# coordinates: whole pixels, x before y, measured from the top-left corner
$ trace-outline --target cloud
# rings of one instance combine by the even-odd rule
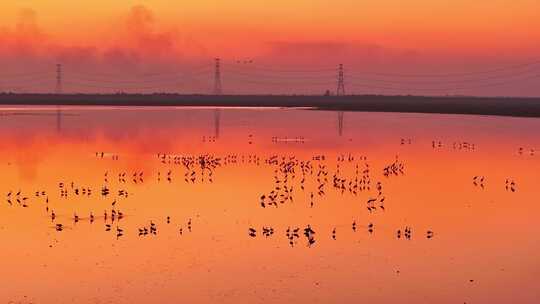
[[[127,30],[130,36],[135,42],[138,49],[144,53],[151,54],[156,56],[173,51],[177,34],[172,31],[160,31],[156,30],[155,19],[152,11],[146,7],[141,5],[138,5],[131,8],[130,12],[127,18],[126,25]]]
[[[351,65],[368,65],[381,64],[398,61],[405,59],[409,60],[418,58],[420,52],[416,50],[396,49],[387,48],[374,43],[331,41],[306,41],[302,42],[290,41],[279,41],[277,42],[269,42],[267,51],[262,58],[269,60],[274,60],[279,59],[286,62],[293,62],[297,64],[315,64],[316,66],[325,65],[336,65],[340,63]]]
[[[0,53],[3,56],[10,55],[27,56],[36,52],[45,41],[47,37],[37,24],[37,17],[36,12],[31,9],[23,9],[19,12],[19,16],[17,21],[13,28],[4,28],[0,29]]]
[[[132,67],[136,65],[140,62],[140,57],[133,51],[128,50],[117,47],[118,48],[110,48],[103,52],[102,57],[102,62],[106,65],[111,67],[115,69],[121,68]]]
[[[65,65],[76,65],[82,63],[91,64],[95,64],[99,62],[100,54],[98,48],[94,47],[68,46],[70,47],[61,47],[54,51],[56,60],[61,63]]]
[[[341,42],[321,41],[302,42],[284,41],[277,42],[273,42],[269,43],[272,52],[280,56],[291,56],[300,57],[307,56],[314,57],[323,56],[327,57],[336,56],[340,56],[344,54],[350,46],[349,44]]]
[[[161,28],[157,19],[149,8],[139,5],[133,7],[121,18],[123,26],[113,27],[112,38],[107,41],[97,42],[90,42],[85,45],[59,40],[42,29],[39,24],[39,16],[33,9],[22,9],[16,22],[10,26],[0,28],[0,75],[41,73],[49,71],[49,74],[36,76],[39,80],[32,76],[20,78],[14,77],[0,80],[0,91],[21,91],[28,90],[49,92],[53,82],[55,63],[63,63],[66,82],[80,83],[85,79],[75,79],[76,73],[101,74],[115,74],[117,80],[125,77],[132,78],[134,74],[147,73],[164,73],[177,71],[200,61],[206,52],[206,47],[190,35],[183,35],[176,28],[165,29]],[[96,90],[96,82],[92,86],[84,87],[65,85],[76,92]]]
[[[15,28],[15,32],[22,37],[32,39],[42,36],[42,33],[40,29],[37,24],[37,16],[35,11],[31,9],[27,8],[21,10],[19,14],[19,19],[17,23]]]
[[[38,57],[42,59],[65,60],[69,63],[83,62],[87,61],[91,64],[98,62],[110,64],[112,59],[119,59],[119,63],[128,62],[132,64],[144,60],[148,62],[167,62],[166,66],[188,57],[192,58],[205,51],[205,46],[190,35],[183,35],[176,29],[160,29],[156,18],[150,9],[142,5],[132,6],[123,19],[123,27],[112,33],[112,39],[98,43],[85,45],[70,44],[69,41],[59,41],[54,39],[54,35],[47,34],[39,25],[39,16],[34,10],[26,8],[20,11],[18,20],[12,26],[0,28],[0,60],[4,59],[22,57]]]
[[[155,22],[154,16],[151,10],[142,5],[138,5],[132,7],[129,15],[127,19],[127,27],[136,34],[141,33],[145,33],[153,31],[153,26]]]
[[[352,87],[353,76],[363,84],[378,85],[373,87],[393,86],[393,82],[369,82],[369,78],[381,78],[368,75],[370,71],[397,74],[435,74],[485,69],[496,65],[502,67],[505,60],[511,64],[520,60],[519,55],[511,54],[505,59],[499,55],[483,56],[442,53],[433,50],[396,48],[370,41],[316,40],[286,40],[265,42],[264,35],[249,40],[229,34],[209,36],[204,40],[197,39],[199,33],[162,25],[148,6],[138,5],[132,7],[119,17],[120,25],[111,26],[106,41],[88,42],[84,45],[57,38],[40,27],[38,13],[30,9],[20,10],[18,20],[9,27],[0,28],[0,86],[0,90],[50,92],[54,84],[54,70],[56,62],[64,64],[66,92],[109,92],[141,90],[145,92],[179,90],[187,92],[207,92],[212,85],[211,55],[222,54],[224,64],[237,59],[238,53],[246,54],[262,65],[271,66],[275,71],[283,68],[293,69],[328,68],[328,75],[305,75],[305,87],[289,81],[290,75],[247,75],[232,75],[234,71],[227,71],[227,63],[223,67],[223,83],[228,93],[291,93],[320,92],[327,85],[315,86],[310,84],[329,81],[334,86],[335,69],[340,62],[345,65],[348,88]],[[150,81],[139,85],[137,75],[168,75],[163,83],[156,85]],[[509,94],[537,91],[531,87],[526,90],[516,89]],[[175,77],[179,72],[196,75],[181,79]],[[416,84],[404,86],[413,88],[402,92],[417,93]],[[478,94],[495,92],[491,88],[472,92]],[[383,90],[361,89],[355,92],[387,92]],[[27,77],[7,77],[6,74],[31,74]],[[259,85],[265,81],[277,83]],[[121,83],[131,83],[131,88]],[[241,70],[248,67],[235,66]],[[280,82],[288,82],[283,87]],[[43,76],[42,70],[49,74]]]

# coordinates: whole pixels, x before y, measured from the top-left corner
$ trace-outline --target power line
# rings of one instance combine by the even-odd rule
[[[231,64],[229,65],[223,65],[225,69],[230,69],[239,68],[251,70],[267,72],[290,73],[307,73],[330,72],[335,72],[335,67],[329,68],[323,68],[303,69],[291,68],[289,67],[281,68],[278,66],[266,67],[266,66],[247,64]]]
[[[192,73],[204,71],[208,72],[211,71],[211,67],[207,65],[202,65],[198,66],[187,67],[182,70],[171,71],[163,72],[139,73],[130,73],[129,77],[137,78],[152,77],[156,77],[169,76],[173,77],[179,74]],[[85,71],[81,72],[77,70],[70,70],[66,69],[70,74],[87,75],[92,75],[98,77],[111,77],[115,78],[122,77],[126,77],[126,73],[102,73],[104,72],[96,73],[89,73]],[[191,72],[186,72],[187,69]]]
[[[127,84],[131,84],[135,85],[140,84],[159,83],[170,82],[178,82],[178,81],[195,79],[203,75],[209,73],[198,73],[200,74],[184,75],[172,78],[162,79],[143,79],[131,80],[115,79],[97,78],[90,76],[90,78],[88,77],[76,75],[70,75],[71,78],[81,81],[85,81],[90,82],[97,83],[120,84],[118,85]]]
[[[395,73],[388,73],[372,71],[365,71],[362,73],[369,75],[396,77],[453,77],[486,74],[499,72],[526,68],[540,64],[540,60],[533,60],[528,62],[500,67],[476,71],[449,73],[425,74],[417,74]],[[227,68],[233,68],[237,67],[254,70],[284,73],[305,73],[328,72],[335,71],[335,68],[329,68],[297,69],[289,67],[282,67],[274,65],[270,66],[266,66],[258,64],[253,64],[250,63],[246,64],[227,64]]]
[[[159,85],[149,86],[114,86],[88,83],[73,81],[69,80],[71,81],[67,81],[64,83],[71,86],[69,87],[79,87],[96,88],[101,89],[120,90],[118,91],[125,90],[140,90],[144,91],[161,88],[170,88],[178,86],[178,83],[172,83]]]
[[[286,81],[288,80],[278,81],[269,81],[257,79],[250,78],[236,77],[228,77],[229,80],[235,80],[242,83],[251,84],[267,85],[288,86],[294,85],[297,86],[304,86],[309,85],[313,86],[324,85],[335,85],[335,80],[330,79],[326,81],[316,82],[305,82],[300,79],[296,82]]]
[[[513,84],[518,81],[525,81],[540,78],[540,74],[536,74],[529,77],[518,79],[513,80],[515,81],[508,81],[502,82],[481,84],[459,87],[450,87],[440,88],[428,87],[430,88],[424,87],[425,88],[412,87],[408,88],[404,87],[394,87],[365,84],[353,83],[352,86],[364,87],[369,88],[374,88],[388,90],[396,90],[423,91],[456,91],[473,89],[480,88],[501,86]]]
[[[228,82],[240,86],[280,87],[287,90],[294,88],[319,87],[323,86],[327,88],[336,85],[336,68],[327,68],[297,69],[293,67],[286,69],[282,69],[278,66],[270,67],[249,64],[241,65],[228,64],[224,66],[219,58],[214,58],[214,65],[208,65],[195,67],[190,71],[172,71],[159,73],[127,74],[87,73],[83,71],[68,71],[69,80],[64,79],[64,67],[60,64],[56,65],[55,78],[56,82],[55,91],[58,95],[64,92],[64,85],[86,88],[120,90],[133,90],[144,91],[165,88],[169,89],[181,86],[185,87],[196,83],[198,87],[206,79],[209,88],[208,80],[213,72],[213,93],[217,95],[222,94],[222,77],[225,76]],[[352,73],[347,73],[348,89],[356,87],[396,91],[456,91],[488,87],[505,86],[521,81],[540,78],[540,60],[526,63],[518,64],[472,72],[437,74],[401,74],[372,72]],[[3,79],[3,86],[7,88],[9,83],[25,82],[18,88],[27,87],[35,87],[52,84],[52,71],[45,72],[38,71],[15,74]],[[345,79],[343,64],[337,67],[337,95],[345,95]],[[372,78],[377,74],[381,78]],[[461,77],[461,79],[452,79],[452,77]]]
[[[13,79],[15,78],[17,79],[24,78],[20,80],[22,80],[28,78],[32,78],[44,76],[49,76],[54,75],[51,71],[47,71],[45,72],[32,72],[16,74],[0,74],[0,77],[4,79]]]
[[[250,77],[258,78],[281,79],[286,81],[290,80],[301,79],[318,79],[316,80],[333,78],[335,74],[335,68],[332,73],[327,73],[323,75],[322,74],[318,75],[309,74],[307,75],[301,75],[279,74],[268,74],[268,72],[262,74],[259,72],[254,73],[250,73],[245,71],[241,71],[233,69],[225,69],[227,75],[236,75]]]
[[[495,73],[503,71],[514,70],[519,69],[526,68],[540,64],[540,59],[535,61],[527,62],[528,63],[516,64],[512,65],[503,67],[484,70],[468,72],[445,73],[437,74],[408,74],[394,73],[390,73],[372,72],[366,71],[363,73],[369,75],[384,76],[392,77],[415,78],[415,77],[422,78],[429,77],[433,78],[440,77],[438,78],[454,77],[458,77],[484,74]]]
[[[428,80],[416,80],[402,79],[396,80],[392,79],[366,78],[361,76],[351,75],[348,76],[349,79],[364,81],[379,82],[383,83],[396,84],[402,84],[425,85],[454,84],[458,84],[474,82],[480,82],[492,80],[497,80],[517,77],[520,76],[528,75],[532,73],[539,73],[540,71],[532,70],[528,71],[502,75],[497,75],[485,77],[477,78],[455,79],[445,79],[443,80],[439,79],[430,81]]]

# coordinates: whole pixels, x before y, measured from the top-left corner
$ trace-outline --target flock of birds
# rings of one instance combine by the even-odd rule
[[[530,156],[534,156],[535,155],[535,151],[537,151],[533,148],[525,148],[521,147],[518,149],[518,153],[521,155],[527,154],[527,150]]]
[[[476,147],[474,143],[464,142],[453,142],[452,145],[453,150],[476,151]],[[432,143],[432,148],[434,149],[438,148],[442,148],[444,147],[444,143],[442,141],[438,140],[433,140]],[[409,144],[411,143],[409,140]]]
[[[385,214],[392,205],[387,199],[386,182],[405,176],[408,166],[398,155],[379,168],[374,168],[365,155],[341,154],[334,158],[325,154],[314,155],[307,159],[291,155],[228,154],[223,156],[211,154],[189,155],[178,155],[158,153],[155,160],[161,165],[155,173],[141,170],[115,172],[111,169],[104,172],[99,186],[95,187],[63,181],[58,182],[58,200],[47,190],[31,191],[35,194],[36,206],[44,204],[46,215],[52,223],[51,228],[60,233],[67,229],[72,231],[81,220],[93,224],[99,220],[103,221],[104,231],[119,240],[127,233],[132,232],[123,225],[126,213],[118,207],[137,190],[132,188],[138,185],[160,183],[173,185],[178,182],[183,182],[187,185],[213,183],[216,178],[216,171],[227,166],[249,165],[266,167],[271,174],[266,190],[253,199],[254,207],[269,210],[277,208],[285,208],[290,204],[303,204],[307,208],[314,208],[328,196],[329,192],[351,196],[353,200],[364,206],[368,216],[377,213]],[[337,241],[342,237],[342,233],[366,233],[369,237],[376,233],[376,225],[372,222],[363,223],[352,220],[351,224],[330,226],[330,230],[320,229],[311,224],[286,226],[282,230],[267,225],[260,227],[248,227],[247,232],[248,238],[270,238],[283,235],[289,247],[304,246],[310,248],[317,246],[319,238]],[[111,203],[109,207],[97,216],[93,211],[85,214],[74,212],[69,218],[73,224],[65,223],[66,216],[60,216],[49,206],[51,198],[55,203],[72,198],[88,199],[97,196]],[[193,220],[189,218],[185,221],[173,221],[170,215],[159,219],[146,219],[144,224],[135,226],[133,234],[141,239],[157,237],[162,225],[177,227],[173,230],[180,236],[193,232]],[[32,207],[35,200],[21,190],[15,191],[10,190],[6,195],[6,201],[9,206]],[[413,241],[413,226],[406,225],[391,229],[394,240]],[[304,143],[308,141],[303,137],[271,137],[272,143]],[[483,175],[472,176],[472,185],[483,190],[487,187],[488,178]],[[453,150],[475,151],[475,144],[466,142],[454,142],[451,146]],[[504,187],[505,191],[513,193],[518,191],[517,181],[510,177],[506,177]],[[429,240],[435,238],[436,233],[431,229],[415,229],[416,235]],[[96,159],[120,160],[120,155],[102,152],[95,152]],[[449,147],[442,142],[433,140],[430,144],[434,150]],[[534,155],[536,150],[519,148],[518,155]],[[402,138],[399,145],[410,145],[414,142],[409,138]],[[203,137],[203,142],[215,142],[217,137]],[[247,138],[249,144],[253,144],[255,138],[250,134]]]
[[[300,232],[301,230],[304,237],[305,237],[307,246],[310,247],[316,242],[315,237],[315,232],[309,223],[305,228],[301,229],[300,227],[288,227],[285,234],[290,246],[293,247],[297,244],[300,237]],[[407,240],[412,240],[412,227],[407,226],[403,229],[398,229],[396,232],[396,238],[399,239],[403,238]],[[274,228],[265,226],[260,230],[263,236],[267,238],[274,235]],[[257,229],[251,226],[248,230],[248,235],[253,238],[257,237]],[[368,223],[365,227],[367,231],[370,235],[374,233],[374,223]],[[335,226],[332,230],[331,235],[332,240],[337,240],[337,229]],[[434,237],[434,232],[431,230],[426,230],[426,238],[430,239]],[[351,226],[353,232],[357,233],[357,225],[356,221],[353,221]]]
[[[250,164],[258,166],[265,165],[273,170],[272,184],[267,191],[259,196],[259,206],[263,208],[274,208],[293,203],[300,197],[313,209],[327,194],[329,190],[342,194],[348,193],[356,198],[362,193],[366,194],[365,207],[369,214],[386,211],[386,196],[384,190],[383,181],[374,181],[373,170],[366,156],[357,156],[350,154],[341,154],[336,157],[335,168],[331,168],[326,155],[314,155],[309,159],[300,159],[295,156],[272,155],[265,157],[255,154],[229,154],[221,157],[211,154],[192,155],[188,156],[157,153],[157,160],[167,169],[158,171],[156,175],[157,182],[173,183],[177,170],[173,167],[181,167],[184,172],[182,178],[186,184],[205,183],[213,183],[216,169],[229,165]],[[101,217],[105,222],[105,231],[115,231],[117,238],[123,237],[125,230],[118,224],[126,215],[117,207],[117,200],[129,198],[128,183],[135,185],[145,183],[145,178],[152,175],[141,171],[125,171],[112,174],[109,169],[103,175],[103,183],[100,189],[96,191],[91,187],[62,182],[58,183],[59,196],[62,200],[72,196],[81,197],[92,197],[96,192],[104,198],[115,196],[110,209],[104,211]],[[290,245],[295,247],[301,235],[305,236],[308,247],[316,243],[315,230],[310,224],[303,228],[297,227],[287,227],[285,235]],[[394,160],[382,167],[382,179],[387,179],[405,175],[406,165],[397,155]],[[67,225],[57,222],[57,215],[53,209],[49,207],[49,196],[46,190],[35,191],[35,196],[44,200],[47,215],[54,224],[53,228],[59,232],[65,230]],[[9,191],[6,195],[6,201],[10,206],[19,205],[28,209],[30,198],[19,191]],[[157,222],[150,220],[148,225],[138,227],[138,237],[153,236],[158,235]],[[265,237],[274,236],[275,228],[266,226],[259,230],[250,226],[248,235],[254,238],[259,234]],[[74,225],[83,220],[93,223],[99,218],[92,212],[85,218],[74,211],[72,219]],[[396,230],[396,238],[412,239],[412,226]],[[452,149],[467,150],[475,150],[475,144],[466,142],[453,142]],[[486,176],[474,176],[472,182],[475,187],[486,188]],[[506,178],[505,191],[517,192],[517,183],[512,178]],[[304,137],[286,138],[272,137],[272,142],[291,141],[301,143],[305,141]],[[98,159],[109,158],[119,161],[119,155],[96,151],[95,155]],[[192,231],[192,222],[190,218],[186,225],[178,227],[178,234]],[[369,234],[374,234],[374,223],[368,223],[365,228]],[[400,145],[412,145],[411,138],[401,138]],[[443,142],[432,140],[432,148],[444,147]],[[337,226],[330,233],[330,238],[337,241]],[[354,220],[350,226],[354,233],[360,228]],[[433,230],[427,230],[426,239],[434,238]],[[352,175],[345,173],[345,167],[354,168]],[[114,192],[111,185],[115,180],[118,187]],[[165,224],[171,224],[171,216],[165,218]],[[254,141],[251,133],[248,137],[249,145]],[[217,139],[203,137],[203,141],[214,141]],[[519,154],[523,154],[524,148],[519,148]],[[532,155],[535,149],[530,149]]]
[[[472,181],[474,186],[477,187],[481,187],[479,188],[485,189],[487,180],[485,176],[474,176]],[[512,179],[510,178],[506,178],[505,183],[505,189],[506,191],[515,192],[517,191],[517,186],[516,182]]]
[[[289,137],[282,137],[274,136],[271,138],[271,142],[274,143],[298,143],[302,144],[306,142],[306,140],[303,136]]]

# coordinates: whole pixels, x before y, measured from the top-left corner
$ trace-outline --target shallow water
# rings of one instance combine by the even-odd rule
[[[0,254],[0,303],[436,303],[537,303],[540,294],[538,289],[540,229],[537,224],[540,171],[540,119],[420,114],[344,113],[295,109],[276,109],[21,107],[4,107],[0,109],[0,196],[0,237],[3,245]],[[139,235],[139,230],[154,223],[157,234]],[[383,175],[385,167],[396,164],[395,174]],[[123,218],[111,220],[112,210],[123,212]],[[287,237],[287,229],[299,229],[298,237]],[[273,228],[274,234],[264,237],[262,227]],[[309,225],[315,233],[307,237],[302,232]],[[403,231],[408,227],[412,231],[409,240]],[[249,236],[249,228],[255,229],[255,237]]]

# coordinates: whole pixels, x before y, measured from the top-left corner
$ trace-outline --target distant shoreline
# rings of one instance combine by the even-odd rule
[[[338,96],[302,95],[192,95],[170,94],[105,94],[101,95],[83,94],[0,94],[0,105],[61,105],[84,106],[186,106],[194,107],[198,106],[211,107],[307,107],[321,110],[344,111],[420,113],[486,115],[522,117],[540,117],[540,98],[488,97],[445,97],[411,96],[357,95]]]

